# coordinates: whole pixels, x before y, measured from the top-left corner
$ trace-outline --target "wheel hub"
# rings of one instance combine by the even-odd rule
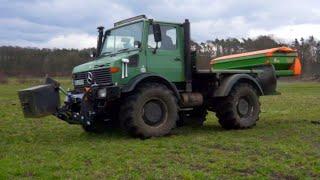
[[[164,103],[160,100],[151,100],[147,102],[146,102],[143,107],[143,119],[145,123],[152,126],[157,125],[163,121],[165,116],[165,108]]]
[[[248,101],[246,99],[242,98],[241,98],[238,103],[237,110],[238,108],[238,113],[242,116],[244,116],[248,114],[249,112],[250,107],[248,106],[250,106]]]

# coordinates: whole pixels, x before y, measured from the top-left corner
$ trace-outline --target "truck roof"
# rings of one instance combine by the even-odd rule
[[[152,19],[148,19],[146,15],[140,15],[138,16],[133,17],[126,19],[122,20],[114,23],[114,25],[113,29],[116,28],[130,24],[141,21],[148,21]],[[156,23],[169,24],[178,25],[182,25],[182,23],[169,22],[161,21],[153,21]]]

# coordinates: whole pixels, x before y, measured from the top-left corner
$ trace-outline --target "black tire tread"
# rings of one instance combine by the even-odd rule
[[[252,127],[256,125],[256,123],[253,124],[249,126],[245,126],[240,123],[239,122],[233,110],[233,101],[237,94],[240,89],[244,88],[248,90],[252,90],[257,96],[257,92],[255,88],[249,84],[245,83],[242,83],[237,85],[233,88],[228,96],[220,100],[218,109],[216,113],[217,118],[218,117],[220,125],[224,128],[227,129],[243,129]],[[258,114],[261,114],[260,113],[260,106],[261,104],[258,99]],[[255,122],[259,120],[259,115],[258,115],[256,119],[254,119]]]
[[[133,118],[134,114],[134,108],[138,102],[139,101],[139,97],[143,95],[146,91],[158,90],[164,93],[172,99],[175,103],[176,108],[177,110],[177,101],[172,91],[170,90],[165,86],[161,84],[155,83],[146,83],[136,89],[134,93],[124,98],[122,102],[122,106],[120,107],[119,116],[120,125],[123,130],[127,132],[131,135],[135,137],[148,138],[153,136],[156,137],[162,136],[168,134],[175,126],[176,122],[172,123],[172,125],[168,128],[164,128],[159,130],[159,132],[155,133],[149,133],[144,129],[134,122]],[[178,120],[176,118],[174,121]]]

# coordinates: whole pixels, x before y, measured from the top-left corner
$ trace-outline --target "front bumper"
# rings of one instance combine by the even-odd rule
[[[121,90],[119,86],[94,86],[88,91],[91,91],[91,96],[92,96],[96,99],[103,99],[109,101],[111,101],[120,98],[121,94]]]
[[[84,92],[71,91],[67,92],[66,98],[63,106],[59,108],[57,112],[54,115],[60,119],[70,124],[83,124],[88,125],[92,123],[96,119],[95,117],[99,116],[105,112],[107,104],[109,104],[116,100],[120,98],[121,94],[121,88],[117,86],[93,86],[84,88]]]

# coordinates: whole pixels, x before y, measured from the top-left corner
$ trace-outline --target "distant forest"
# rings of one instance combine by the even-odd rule
[[[90,54],[95,48],[78,50],[76,49],[49,49],[27,48],[8,46],[2,46],[0,49],[0,76],[39,77],[48,74],[52,76],[67,76],[71,75],[72,68],[77,65],[91,60]],[[284,44],[280,43],[268,36],[261,36],[255,39],[247,38],[239,39],[233,38],[209,40],[199,44],[192,42],[192,48],[202,54],[207,55],[213,58],[226,55],[251,51],[283,46],[288,46],[297,49],[303,65],[303,77],[308,78],[320,78],[320,41],[315,40],[312,36],[307,39],[297,39],[290,44]]]
[[[0,74],[8,76],[31,76],[43,76],[47,74],[54,76],[66,76],[70,75],[73,67],[77,65],[81,64],[90,60],[90,54],[93,49],[84,49],[80,50],[74,49],[49,49],[27,48],[7,46],[2,46],[0,49]]]

